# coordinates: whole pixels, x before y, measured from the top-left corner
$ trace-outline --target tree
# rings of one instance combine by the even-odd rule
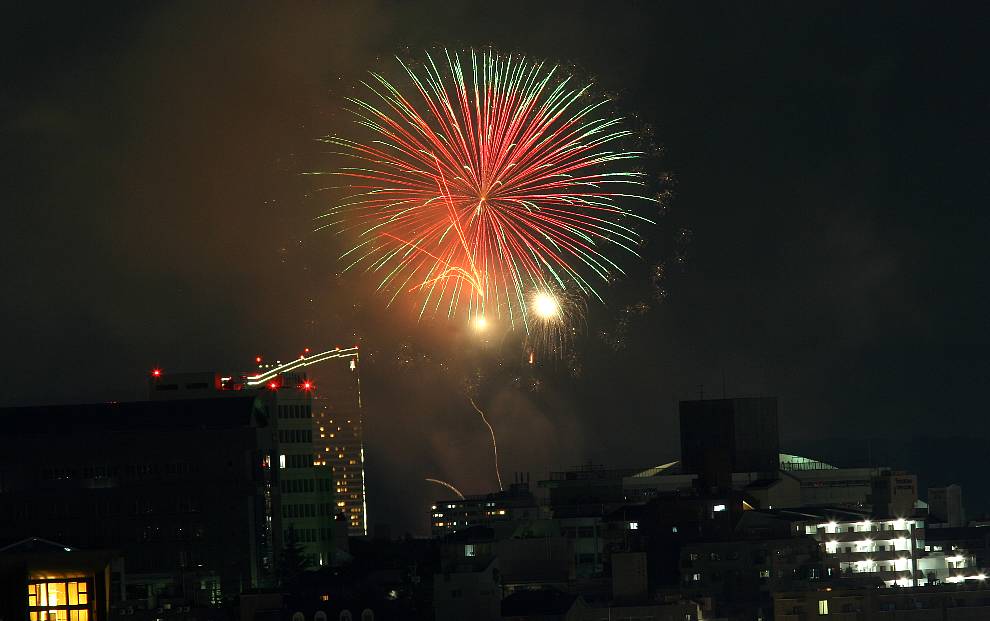
[[[311,564],[309,557],[304,552],[303,546],[299,542],[294,526],[290,525],[285,534],[278,566],[279,579],[281,586],[290,585],[296,582],[300,576]]]

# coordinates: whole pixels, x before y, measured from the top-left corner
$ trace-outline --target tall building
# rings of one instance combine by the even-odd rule
[[[779,443],[777,405],[777,399],[760,397],[687,401],[680,402],[680,425],[682,468],[684,472],[698,474],[705,487],[730,487],[733,472],[767,473],[775,477],[778,470]]]
[[[156,370],[151,380],[151,399],[231,396],[245,390],[267,390],[273,393],[278,403],[295,416],[304,407],[308,417],[280,419],[285,430],[283,437],[293,438],[294,449],[301,449],[300,435],[292,435],[293,431],[303,433],[311,445],[315,466],[327,466],[333,476],[332,499],[295,497],[306,505],[315,504],[322,519],[326,502],[333,504],[329,516],[343,516],[347,524],[348,535],[367,536],[367,508],[364,466],[363,423],[358,346],[312,353],[307,349],[297,358],[284,363],[279,360],[267,362],[258,357],[256,370],[250,373],[198,373],[164,374]],[[306,530],[301,535],[310,537],[313,529],[327,530],[327,525],[317,526],[304,516],[304,523],[297,525],[289,507],[288,525]],[[305,545],[317,560],[329,552],[324,549],[316,549],[316,541],[306,541]],[[323,494],[323,492],[303,492],[286,480],[287,489],[297,490],[295,494]],[[301,392],[281,389],[303,386],[307,389]]]
[[[344,514],[348,525],[348,534],[352,536],[367,536],[368,524],[364,465],[365,461],[363,438],[363,420],[358,347],[334,350],[333,356],[310,368],[309,373],[316,387],[313,403],[314,418],[318,428],[315,440],[322,461],[331,467],[335,483],[335,504],[337,511]]]
[[[255,394],[266,403],[275,420],[269,422],[273,430],[276,449],[272,460],[277,461],[276,491],[281,517],[281,527],[272,534],[280,550],[286,541],[294,539],[314,567],[332,563],[337,545],[333,530],[337,513],[332,472],[322,454],[318,430],[313,411],[314,382],[305,374],[305,357],[288,363],[259,364],[257,372],[248,373],[164,373],[156,369],[150,378],[149,390],[151,398],[170,400],[194,397],[208,399]]]

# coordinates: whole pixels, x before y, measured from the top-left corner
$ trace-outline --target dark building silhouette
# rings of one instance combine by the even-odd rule
[[[779,447],[777,401],[774,397],[741,398],[686,401],[680,402],[680,428],[682,467],[684,472],[698,474],[702,485],[709,487],[726,488],[731,486],[732,472],[766,473],[775,477],[779,467]]]
[[[34,536],[60,542],[72,548],[119,550],[125,569],[113,578],[113,589],[124,599],[152,607],[161,596],[213,605],[246,589],[275,583],[283,530],[290,521],[303,527],[319,506],[302,514],[293,497],[283,489],[286,481],[312,480],[311,487],[323,489],[331,516],[332,482],[328,468],[315,466],[311,449],[295,441],[302,434],[290,426],[292,409],[281,404],[275,390],[259,390],[223,398],[11,408],[0,410],[0,439],[6,448],[0,455],[0,543]],[[331,542],[333,534],[316,529],[312,537]],[[299,420],[311,420],[308,407],[299,406]]]

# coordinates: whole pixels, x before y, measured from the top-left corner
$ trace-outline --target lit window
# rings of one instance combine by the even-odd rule
[[[30,621],[90,621],[90,601],[88,595],[89,589],[87,581],[76,579],[62,579],[28,584],[28,612]]]
[[[726,511],[726,505],[724,504],[715,504],[713,508],[713,512],[722,512]]]
[[[286,455],[283,454],[279,456],[279,459],[280,469],[285,469],[286,467]]]
[[[819,600],[818,605],[818,611],[819,615],[828,615],[829,613],[828,604],[828,600]]]
[[[471,544],[464,545],[464,557],[472,557],[476,556],[475,546]]]
[[[632,530],[637,530],[638,528],[638,522],[629,522],[629,529]]]

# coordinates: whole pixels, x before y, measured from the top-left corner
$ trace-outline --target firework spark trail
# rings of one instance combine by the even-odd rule
[[[449,489],[455,493],[461,500],[465,500],[465,496],[455,487],[451,484],[441,480],[432,478],[425,478],[426,481],[443,486]]]
[[[473,399],[469,395],[469,400],[474,408],[479,414],[491,433],[495,469],[499,486],[499,490],[503,491],[502,481],[501,479],[497,445],[495,433],[485,414],[477,405]]]
[[[347,270],[359,265],[380,274],[379,289],[391,291],[390,304],[400,293],[417,291],[422,298],[419,314],[443,312],[452,317],[466,306],[468,315],[507,316],[513,325],[519,320],[529,330],[528,296],[533,291],[556,287],[601,299],[591,281],[605,281],[621,270],[609,252],[617,248],[635,255],[640,236],[630,224],[651,221],[623,204],[632,200],[657,203],[645,193],[645,174],[630,168],[643,154],[619,145],[633,134],[605,112],[606,100],[592,100],[588,86],[575,87],[561,69],[519,57],[472,51],[464,57],[449,51],[418,66],[399,62],[409,82],[401,88],[375,72],[363,85],[371,92],[368,100],[349,98],[357,123],[374,136],[366,142],[332,135],[323,140],[335,148],[333,155],[348,157],[354,164],[321,173],[345,178],[348,194],[319,219],[339,232],[356,232],[357,243],[342,255]]]

